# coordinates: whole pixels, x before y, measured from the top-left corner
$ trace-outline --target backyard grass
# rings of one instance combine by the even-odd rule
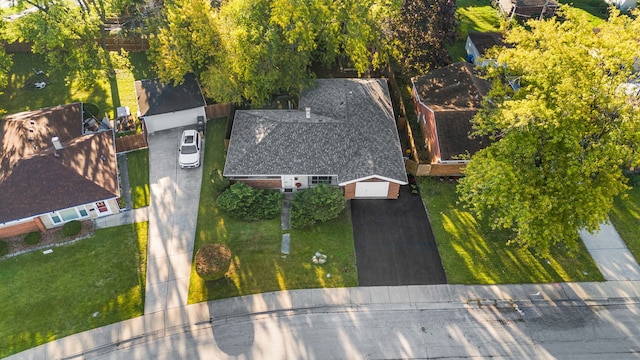
[[[143,315],[146,264],[147,222],[111,228],[96,230],[94,236],[71,245],[53,248],[53,253],[46,255],[39,251],[0,261],[0,297],[3,305],[0,309],[0,358],[72,334]]]
[[[491,4],[489,0],[457,0],[457,9],[456,13],[459,23],[457,30],[457,36],[456,40],[453,44],[446,46],[453,62],[466,61],[466,54],[465,45],[467,36],[469,32],[485,32],[498,31],[501,19],[497,10]]]
[[[150,202],[149,173],[149,149],[144,149],[127,153],[127,161],[133,208],[135,209],[149,206]]]
[[[96,104],[100,110],[100,114],[108,113],[110,117],[115,117],[115,106],[129,106],[134,117],[138,110],[133,81],[142,78],[154,77],[155,73],[150,69],[150,65],[145,53],[130,53],[131,69],[116,69],[116,77],[112,84],[106,79],[96,79],[94,85],[88,89],[81,88],[76,83],[66,84],[64,78],[64,72],[56,72],[46,68],[43,57],[39,55],[17,53],[13,55],[13,65],[9,73],[9,80],[7,86],[0,95],[0,108],[5,110],[9,114],[75,102],[86,102]],[[47,73],[46,87],[42,89],[36,89],[31,86],[37,77],[33,69],[43,70]]]
[[[0,109],[4,109],[9,114],[75,102],[86,102],[96,104],[102,113],[107,112],[113,113],[113,106],[109,84],[106,79],[101,81],[97,79],[94,85],[88,89],[83,89],[74,84],[65,84],[64,73],[51,71],[45,67],[43,56],[19,53],[13,55],[13,65],[8,75],[8,84],[0,96]],[[34,68],[47,72],[46,88],[36,89],[32,87],[35,77]]]
[[[640,183],[627,192],[627,197],[620,197],[615,199],[613,208],[610,214],[610,220],[618,232],[637,261],[640,262]]]
[[[206,243],[221,243],[226,245],[232,250],[232,263],[226,278],[215,282],[206,282],[201,279],[192,267],[189,295],[189,303],[286,289],[357,286],[357,274],[355,264],[355,251],[351,224],[349,216],[342,216],[335,220],[309,229],[291,231],[291,254],[285,257],[280,255],[281,231],[279,217],[273,220],[246,222],[234,219],[221,212],[215,202],[218,194],[213,188],[210,175],[213,171],[222,170],[224,165],[224,147],[223,143],[226,124],[226,119],[215,119],[208,123],[202,186],[194,252]],[[328,255],[328,262],[321,266],[311,265],[311,259],[314,253],[319,250]]]
[[[603,277],[583,244],[573,258],[562,249],[555,249],[549,258],[542,260],[529,251],[513,246],[506,245],[507,234],[489,230],[487,226],[477,220],[457,202],[457,195],[455,191],[455,182],[441,181],[435,178],[418,178],[420,190],[427,209],[447,278],[450,284],[492,284],[515,283],[539,283],[585,281],[603,281]]]

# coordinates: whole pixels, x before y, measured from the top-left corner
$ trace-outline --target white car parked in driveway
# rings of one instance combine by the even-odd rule
[[[201,140],[199,132],[195,130],[185,130],[182,134],[180,142],[179,153],[178,161],[181,168],[195,168],[200,166],[200,162]]]

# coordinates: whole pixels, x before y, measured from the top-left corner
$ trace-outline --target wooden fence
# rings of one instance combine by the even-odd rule
[[[135,134],[116,138],[116,153],[126,153],[128,152],[146,148],[148,147],[147,137],[145,133]]]
[[[231,113],[232,105],[230,104],[210,104],[212,105],[207,105],[205,108],[205,112],[206,116],[208,119],[212,119],[222,117],[227,117]]]

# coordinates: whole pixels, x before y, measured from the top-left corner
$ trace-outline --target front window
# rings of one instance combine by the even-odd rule
[[[326,184],[331,185],[332,183],[332,177],[330,176],[312,176],[311,179],[310,183],[314,185],[319,184]]]
[[[51,217],[52,220],[54,224],[57,224],[62,222],[61,218],[56,214],[52,214]]]
[[[73,220],[79,218],[79,216],[75,208],[70,208],[72,209],[67,209],[58,211],[58,213],[62,218],[64,221],[68,221]]]

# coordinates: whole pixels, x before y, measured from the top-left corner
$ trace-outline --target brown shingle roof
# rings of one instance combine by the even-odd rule
[[[488,138],[468,138],[472,128],[471,120],[481,106],[482,97],[486,95],[490,86],[488,82],[475,76],[473,65],[463,62],[459,62],[412,79],[421,102],[434,111],[434,115],[441,160],[453,160],[459,155],[467,153],[472,154],[489,144]]]
[[[488,91],[490,86],[488,82],[477,77],[474,72],[473,65],[465,62],[458,62],[433,71],[425,75],[413,78],[412,80],[421,101],[435,111],[445,111],[458,110],[479,109],[481,103],[481,99]]]
[[[39,110],[13,115],[1,123],[3,130],[0,140],[3,152],[0,158],[2,165],[0,181],[0,223],[37,215],[74,206],[112,198],[119,196],[115,150],[112,130],[82,136],[76,128],[81,129],[82,121],[81,104],[72,104],[67,106]],[[42,137],[30,142],[24,140],[24,126],[32,126],[28,113],[32,114],[42,128],[36,133]],[[48,136],[54,134],[60,138],[63,148],[57,152],[59,156],[54,156],[55,152]],[[68,115],[60,117],[60,113]]]

